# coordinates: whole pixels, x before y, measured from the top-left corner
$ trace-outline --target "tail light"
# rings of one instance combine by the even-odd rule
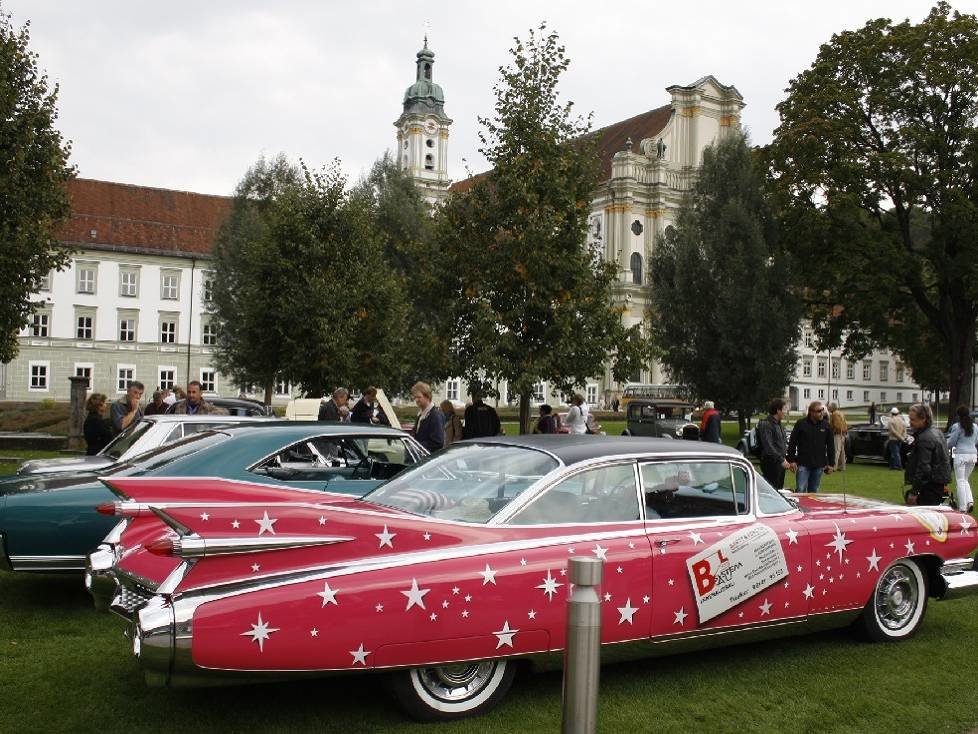
[[[96,511],[101,514],[112,516],[119,514],[118,507],[119,503],[113,502],[105,502],[100,504],[96,507]]]
[[[150,543],[145,546],[148,551],[156,555],[163,556],[171,556],[175,555],[175,542],[170,538],[161,538]]]

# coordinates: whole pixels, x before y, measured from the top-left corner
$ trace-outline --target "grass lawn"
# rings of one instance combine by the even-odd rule
[[[175,731],[338,732],[557,732],[561,722],[561,680],[559,672],[522,676],[501,706],[486,717],[434,727],[409,723],[382,690],[380,677],[370,676],[212,689],[164,690],[146,688],[117,617],[94,611],[79,575],[0,574],[0,732],[171,732]],[[900,644],[876,645],[857,641],[844,631],[605,667],[601,673],[599,727],[601,732],[777,732],[970,732],[978,727],[974,691],[978,676],[978,595],[961,600],[930,603],[924,623],[915,637]],[[902,474],[862,461],[824,479],[822,488],[896,501],[901,495]]]

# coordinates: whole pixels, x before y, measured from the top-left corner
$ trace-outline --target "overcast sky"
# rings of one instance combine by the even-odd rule
[[[447,114],[454,120],[449,146],[451,176],[465,176],[464,158],[475,172],[487,167],[479,149],[477,117],[493,113],[492,87],[515,37],[546,20],[560,35],[572,63],[560,90],[582,113],[593,112],[597,128],[668,103],[667,85],[690,83],[707,74],[738,88],[748,105],[742,115],[755,143],[767,143],[778,121],[775,109],[790,79],[812,64],[820,44],[840,30],[860,28],[870,17],[922,20],[933,4],[928,0],[772,0],[656,2],[537,2],[503,0],[412,3],[380,1],[220,0],[154,3],[125,0],[0,0],[18,27],[31,20],[32,47],[50,78],[60,84],[60,129],[73,143],[72,158],[82,177],[226,195],[260,154],[284,153],[318,167],[336,156],[354,179],[393,143],[404,90],[415,80],[415,56],[426,30],[435,55],[434,80],[444,88]],[[978,0],[959,0],[951,5],[962,12],[978,12]]]

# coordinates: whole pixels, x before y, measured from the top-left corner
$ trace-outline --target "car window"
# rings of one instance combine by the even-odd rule
[[[135,426],[120,434],[102,450],[101,455],[117,460],[127,451],[152,427],[153,423],[149,421],[138,421]]]
[[[165,439],[162,443],[168,443],[179,439],[183,437],[184,433],[184,426],[178,423],[174,426],[167,435]]]
[[[183,438],[177,441],[138,455],[98,472],[101,475],[139,475],[159,470],[168,464],[204,449],[223,442],[229,438],[228,434],[211,431],[207,431]]]
[[[739,478],[731,465],[725,462],[666,462],[645,464],[640,467],[646,502],[646,514],[649,519],[664,518],[692,518],[716,516],[731,516],[746,511],[746,476],[741,469]],[[737,492],[738,481],[741,486]]]
[[[641,519],[637,496],[634,463],[628,463],[582,471],[549,488],[511,518],[508,523],[518,525],[564,523],[588,523],[632,521]]]
[[[414,453],[409,450],[401,437],[378,437],[336,436],[330,435],[309,437],[289,445],[268,457],[250,469],[254,473],[286,480],[328,481],[334,478],[357,479],[388,479],[416,461]]]
[[[794,507],[788,499],[772,486],[760,475],[755,472],[755,481],[757,486],[758,504],[758,508],[761,513],[769,515],[774,514],[780,514],[794,510]]]
[[[460,443],[428,458],[365,496],[364,500],[422,515],[462,521],[484,523],[498,513],[525,490],[559,466],[556,460],[544,452],[523,447]]]

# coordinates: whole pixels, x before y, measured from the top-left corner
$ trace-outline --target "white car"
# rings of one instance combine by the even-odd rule
[[[132,427],[117,436],[97,454],[89,456],[75,456],[60,458],[30,460],[22,464],[17,471],[17,475],[26,475],[91,471],[117,463],[177,440],[185,436],[223,426],[272,420],[272,417],[262,416],[158,414],[144,417]]]

